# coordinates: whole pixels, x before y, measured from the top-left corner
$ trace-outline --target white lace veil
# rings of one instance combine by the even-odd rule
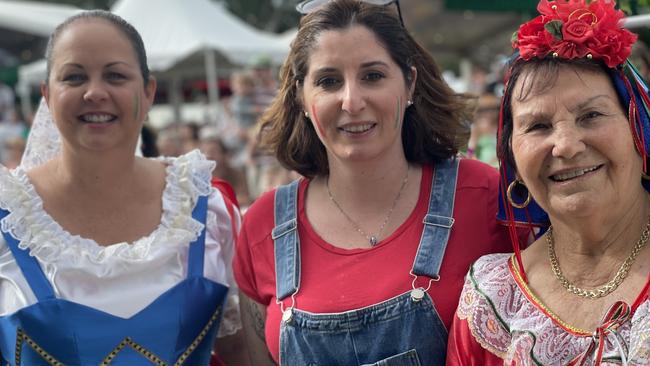
[[[54,122],[51,114],[44,98],[41,99],[38,109],[34,117],[25,148],[19,167],[26,171],[43,164],[53,158],[61,152],[61,136]],[[139,137],[135,154],[141,157],[141,140]]]
[[[43,164],[56,156],[61,151],[61,137],[57,127],[55,125],[48,107],[43,97],[41,100],[36,114],[34,117],[27,141],[25,150],[22,157],[19,167],[26,171]]]

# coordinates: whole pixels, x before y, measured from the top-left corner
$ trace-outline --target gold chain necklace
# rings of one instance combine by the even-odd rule
[[[329,176],[327,177],[326,184],[327,189],[329,198],[334,204],[341,213],[354,227],[358,233],[362,236],[367,239],[369,244],[374,247],[379,241],[379,239],[384,228],[389,220],[400,197],[402,192],[408,181],[408,177],[410,168],[407,164],[407,171],[400,188],[383,222],[375,235],[368,235],[365,231],[361,229],[360,225],[347,214],[336,200],[332,194],[329,184]]]
[[[551,266],[553,273],[567,291],[579,296],[594,299],[603,297],[614,291],[623,281],[627,276],[632,265],[641,250],[646,247],[650,236],[650,216],[641,235],[641,236],[634,246],[630,255],[625,260],[620,267],[612,280],[598,288],[588,290],[580,288],[571,283],[563,274],[560,268],[555,251],[554,246],[553,230],[552,225],[549,229],[546,238]]]

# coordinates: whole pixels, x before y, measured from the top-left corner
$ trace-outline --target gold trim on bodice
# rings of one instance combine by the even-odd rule
[[[127,346],[132,348],[154,364],[158,366],[167,366],[167,364],[152,352],[135,342],[129,337],[125,337],[104,359],[99,366],[105,366],[110,365],[115,357]],[[22,329],[18,328],[16,340],[15,365],[21,365],[21,356],[23,343],[26,343],[44,359],[49,365],[56,366],[66,366],[48,353],[29,337]],[[201,343],[208,334],[210,330],[221,314],[221,307],[219,305],[209,320],[202,330],[174,364],[174,366],[180,366],[185,362]]]

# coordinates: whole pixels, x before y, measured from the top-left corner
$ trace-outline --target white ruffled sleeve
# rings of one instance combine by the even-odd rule
[[[238,290],[232,270],[232,264],[235,248],[235,239],[239,230],[241,222],[240,216],[236,207],[227,208],[228,203],[223,199],[222,194],[214,188],[208,199],[208,208],[206,242],[205,273],[206,277],[212,279],[226,279],[226,284],[229,288],[222,320],[217,337],[232,335],[242,328],[239,310],[239,303]]]

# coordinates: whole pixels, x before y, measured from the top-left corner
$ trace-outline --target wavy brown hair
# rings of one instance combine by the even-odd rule
[[[329,174],[326,151],[311,123],[304,115],[299,93],[309,69],[309,57],[317,42],[319,35],[325,31],[345,29],[358,24],[370,29],[402,71],[406,84],[411,85],[411,67],[417,68],[417,77],[412,100],[414,104],[405,111],[402,138],[406,159],[411,162],[426,164],[448,158],[456,154],[459,148],[465,145],[469,132],[465,124],[471,116],[466,95],[455,93],[443,80],[439,69],[431,55],[413,39],[400,23],[399,19],[389,6],[376,6],[357,0],[333,0],[301,19],[297,35],[292,43],[290,52],[281,70],[279,94],[261,118],[262,144],[274,152],[282,165],[307,177]]]

